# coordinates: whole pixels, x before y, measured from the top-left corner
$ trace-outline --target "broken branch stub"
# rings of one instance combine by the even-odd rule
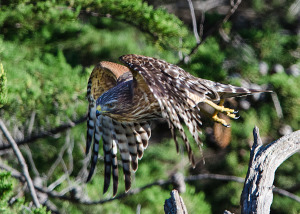
[[[269,213],[273,198],[273,191],[274,187],[273,185],[275,174],[276,169],[287,159],[295,153],[300,150],[300,130],[292,133],[288,135],[282,137],[276,141],[264,146],[260,138],[259,134],[259,130],[256,126],[253,131],[254,139],[254,143],[251,150],[249,166],[247,174],[244,185],[243,191],[241,197],[241,204],[242,208],[241,213],[245,214],[252,213]]]

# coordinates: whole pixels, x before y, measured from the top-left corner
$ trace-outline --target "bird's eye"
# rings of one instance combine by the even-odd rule
[[[109,108],[113,108],[114,106],[114,104],[113,103],[109,103],[105,105]]]

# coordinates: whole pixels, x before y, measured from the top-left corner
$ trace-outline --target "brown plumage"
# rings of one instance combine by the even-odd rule
[[[194,167],[195,163],[192,150],[180,120],[181,118],[187,126],[199,148],[201,144],[199,137],[201,121],[199,103],[206,103],[214,108],[215,112],[212,116],[213,120],[222,124],[228,126],[227,122],[217,117],[219,112],[223,113],[232,118],[236,118],[234,110],[223,107],[223,102],[225,98],[238,96],[243,96],[262,91],[227,85],[195,77],[186,72],[178,66],[154,58],[136,55],[125,55],[120,57],[120,61],[128,67],[110,62],[101,62],[96,66],[92,72],[88,82],[87,93],[89,104],[87,139],[86,153],[88,154],[92,142],[94,141],[90,172],[87,180],[91,180],[97,161],[99,149],[99,143],[102,139],[104,154],[105,171],[104,192],[106,192],[110,184],[111,174],[113,178],[113,195],[116,195],[118,186],[118,174],[117,147],[118,147],[122,161],[125,183],[125,190],[128,191],[131,186],[131,170],[136,171],[138,167],[138,159],[142,158],[144,150],[147,148],[149,139],[151,135],[151,130],[149,122],[152,119],[163,118],[167,121],[176,145],[178,152],[178,143],[176,137],[175,130],[177,129],[185,144],[190,162]]]

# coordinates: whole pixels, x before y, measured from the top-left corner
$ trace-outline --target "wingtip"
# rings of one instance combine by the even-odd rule
[[[106,187],[105,185],[103,189],[103,194],[105,194],[108,190],[108,186]],[[115,196],[115,195],[114,194],[114,196]]]
[[[114,184],[113,189],[113,197],[115,197],[117,193],[118,186],[118,182],[116,186]]]
[[[138,167],[138,161],[132,161],[131,164],[132,169],[135,173],[137,171]]]
[[[125,193],[127,193],[131,188],[131,183],[128,185],[125,184]]]

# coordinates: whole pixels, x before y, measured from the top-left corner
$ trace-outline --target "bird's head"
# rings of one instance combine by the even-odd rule
[[[110,89],[102,94],[96,101],[96,114],[97,116],[101,114],[110,116],[125,113],[129,110],[132,105],[132,100],[133,94],[132,92],[131,81],[123,83],[122,83]]]

